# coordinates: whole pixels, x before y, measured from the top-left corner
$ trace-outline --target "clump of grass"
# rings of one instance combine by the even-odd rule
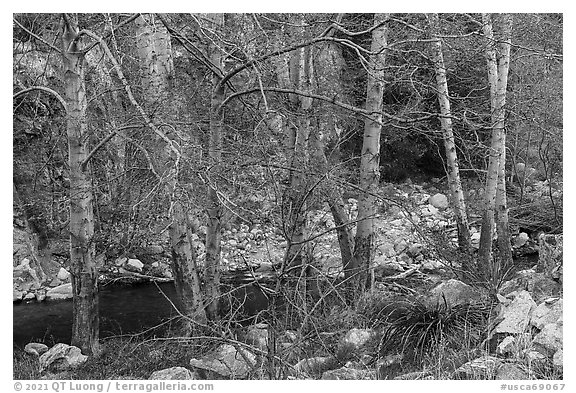
[[[380,352],[385,353],[393,348],[398,349],[416,360],[422,360],[425,355],[429,355],[439,351],[449,349],[456,350],[477,347],[481,342],[486,331],[492,308],[491,303],[473,302],[448,306],[445,302],[433,305],[421,300],[403,301],[403,308],[399,311],[394,309],[395,315],[388,318],[380,344]]]
[[[22,349],[14,348],[13,353],[13,378],[16,380],[36,380],[40,378],[40,369],[39,364],[38,357],[30,354],[25,353]]]
[[[97,379],[101,380],[108,379],[148,379],[152,372],[166,368],[180,366],[189,368],[189,362],[192,357],[196,357],[210,350],[215,345],[208,341],[201,342],[178,337],[159,339],[142,339],[137,336],[121,337],[102,340],[101,345],[102,350],[99,356],[91,356],[82,366],[66,372],[67,378],[71,379],[92,380]],[[14,365],[13,369],[14,379],[26,380],[39,379],[42,375],[39,368],[39,361],[37,356],[30,355],[15,347],[13,355]]]

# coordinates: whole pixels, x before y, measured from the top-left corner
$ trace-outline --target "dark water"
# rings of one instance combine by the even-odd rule
[[[177,314],[167,297],[176,303],[174,283],[162,283],[157,286],[153,284],[143,284],[125,287],[105,288],[101,289],[99,295],[100,321],[100,337],[106,337],[121,334],[137,333],[165,322]],[[13,304],[13,341],[15,346],[22,347],[29,342],[33,341],[51,344],[59,342],[70,343],[72,326],[72,301],[50,301]],[[223,301],[224,305],[232,303],[243,304],[242,310],[244,315],[253,315],[267,307],[267,298],[255,285],[241,285],[240,289],[234,290],[231,295]],[[163,328],[159,328],[153,332],[160,335],[167,328],[167,324]]]

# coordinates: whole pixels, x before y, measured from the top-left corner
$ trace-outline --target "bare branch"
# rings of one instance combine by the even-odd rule
[[[41,37],[29,30],[25,27],[15,18],[13,18],[14,23],[15,23],[27,33],[36,39],[49,47],[57,52],[61,54],[61,49],[51,44],[45,40]]]
[[[85,170],[87,164],[94,154],[116,135],[117,135],[119,131],[122,131],[127,129],[140,128],[143,126],[141,125],[129,125],[121,127],[120,127],[110,132],[111,133],[107,136],[97,144],[95,148],[88,154],[86,158],[81,164],[81,170]]]
[[[238,92],[230,95],[222,102],[218,108],[220,112],[226,104],[227,105],[230,100],[243,95],[264,91],[291,94],[307,97],[331,103],[339,107],[359,114],[374,120],[372,116],[377,115],[362,108],[358,107],[338,101],[334,98],[294,89],[290,89],[270,87],[259,88],[259,87]],[[435,114],[413,119],[408,119],[399,117],[386,113],[382,113],[383,116],[389,119],[402,123],[411,123],[439,117]]]
[[[43,91],[48,93],[54,96],[62,105],[66,112],[67,112],[67,104],[60,94],[53,90],[47,87],[39,86],[35,86],[24,89],[18,92],[13,95],[13,100],[22,95],[29,92],[37,90]]]

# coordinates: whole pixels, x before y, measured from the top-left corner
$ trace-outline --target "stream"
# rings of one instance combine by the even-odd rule
[[[145,283],[130,286],[112,287],[104,287],[99,290],[100,328],[100,338],[108,337],[116,335],[138,333],[158,325],[177,315],[169,300],[175,303],[176,295],[174,283]],[[13,305],[13,345],[22,348],[29,342],[43,342],[48,345],[60,342],[69,344],[71,340],[72,324],[72,300],[61,301],[25,302]],[[266,296],[253,284],[236,283],[235,287],[242,286],[232,291],[230,299],[244,304],[242,310],[244,315],[250,316],[266,308],[268,304]],[[160,335],[165,331],[169,324],[155,330],[155,334]]]

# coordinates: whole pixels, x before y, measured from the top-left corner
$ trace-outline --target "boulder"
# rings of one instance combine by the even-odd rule
[[[145,249],[144,250],[146,254],[151,255],[159,255],[164,253],[164,248],[160,245],[152,245],[145,247]]]
[[[61,343],[58,343],[40,356],[39,362],[40,362],[40,371],[60,372],[75,368],[85,363],[89,356],[82,355],[80,348]]]
[[[453,379],[465,379],[469,380],[474,379],[490,380],[495,378],[497,370],[500,366],[502,362],[500,359],[490,356],[485,356],[466,363],[457,369],[453,374]]]
[[[433,259],[429,259],[431,260],[426,260],[421,263],[420,268],[423,272],[433,272],[444,268],[444,264],[441,261]]]
[[[530,320],[531,312],[536,308],[536,304],[529,293],[526,291],[520,291],[515,294],[514,300],[507,305],[503,307],[499,317],[503,320],[495,327],[495,333],[518,334],[523,333],[526,329]]]
[[[553,365],[556,367],[562,368],[563,366],[563,350],[561,349],[557,351],[556,352],[553,356],[552,362],[553,360]]]
[[[551,297],[560,297],[562,293],[562,284],[543,273],[537,273],[532,269],[517,272],[517,278],[504,282],[501,287],[500,292],[501,294],[506,295],[519,290],[527,290],[531,295],[535,302],[539,304],[543,301]]]
[[[326,380],[372,380],[376,379],[376,374],[374,370],[364,369],[357,369],[344,366],[338,369],[325,371],[322,375],[321,379]]]
[[[48,351],[49,347],[42,343],[29,343],[25,345],[24,351],[27,353],[32,355],[39,356],[43,354]]]
[[[132,272],[141,273],[144,266],[144,265],[140,260],[136,259],[128,259],[124,265],[123,267],[128,271]]]
[[[430,197],[428,203],[438,209],[443,210],[449,207],[448,199],[445,194],[438,193]]]
[[[231,344],[222,344],[214,351],[199,359],[194,358],[190,360],[190,364],[198,373],[202,379],[214,379],[215,375],[217,377],[231,379],[240,379],[245,378],[256,363],[256,356],[247,350],[243,349],[239,350]]]
[[[354,355],[360,355],[363,349],[365,349],[366,345],[373,340],[376,335],[376,331],[372,329],[362,329],[354,328],[349,330],[340,342],[338,348],[337,353],[338,359],[346,359],[350,358]]]
[[[34,292],[30,292],[26,294],[23,299],[25,301],[30,301],[35,299],[36,297],[36,296]]]
[[[524,357],[529,367],[533,368],[533,367],[537,366],[539,367],[545,364],[546,364],[547,360],[546,356],[537,351],[533,350],[530,350],[524,354]]]
[[[563,299],[550,299],[541,303],[532,313],[530,320],[530,324],[535,327],[541,330],[546,324],[555,323],[562,318],[563,312]]]
[[[517,346],[516,341],[514,336],[506,336],[498,345],[496,350],[496,354],[505,356],[506,355],[512,354],[514,353]]]
[[[401,263],[395,261],[391,261],[383,258],[376,258],[374,262],[375,267],[374,268],[374,273],[376,277],[385,277],[392,276],[404,271],[404,269]]]
[[[198,379],[197,375],[189,370],[183,367],[173,367],[164,369],[153,372],[148,379],[151,380],[193,380]]]
[[[529,380],[530,378],[529,374],[524,368],[519,365],[511,363],[503,363],[498,369],[496,375],[496,380]]]
[[[529,238],[528,234],[524,232],[522,232],[514,239],[513,244],[514,247],[519,248],[523,246],[528,242]]]
[[[65,281],[69,279],[70,278],[70,274],[65,268],[61,267],[58,272],[57,276],[56,277],[61,281]]]
[[[455,279],[451,279],[447,281],[442,282],[431,290],[429,294],[433,295],[428,300],[434,304],[443,304],[445,300],[448,307],[480,299],[480,295],[473,287]]]
[[[533,344],[534,349],[538,352],[546,356],[551,357],[559,350],[563,350],[563,325],[559,323],[551,323],[544,326],[542,330],[534,337]]]
[[[294,371],[297,375],[312,376],[321,375],[325,372],[329,370],[335,369],[339,363],[337,359],[331,356],[329,357],[316,357],[303,359],[298,362],[294,367]]]
[[[479,232],[478,232],[471,234],[471,244],[473,248],[478,249],[481,235]]]
[[[71,282],[66,284],[60,285],[54,288],[49,289],[46,293],[46,300],[60,300],[71,299],[73,296],[72,286]]]
[[[21,301],[23,299],[24,295],[24,293],[23,292],[16,289],[13,289],[13,302]]]

